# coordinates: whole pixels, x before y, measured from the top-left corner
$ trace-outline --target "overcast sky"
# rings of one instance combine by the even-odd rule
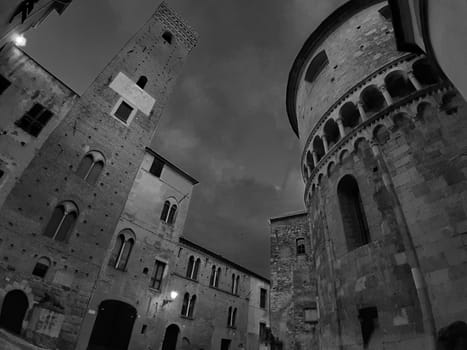
[[[324,17],[344,1],[338,0],[171,0],[167,3],[200,34],[199,43],[190,56],[170,99],[152,146],[158,152],[199,180],[192,197],[190,210],[184,233],[186,237],[265,276],[269,276],[269,218],[303,209],[303,185],[299,172],[300,152],[297,139],[289,125],[285,109],[285,92],[288,73],[293,61],[306,38]],[[159,0],[75,0],[62,16],[53,15],[36,30],[29,33],[27,51],[44,66],[76,91],[81,94],[109,60],[157,7]]]

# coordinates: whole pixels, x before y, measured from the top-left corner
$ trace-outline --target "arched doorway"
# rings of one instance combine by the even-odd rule
[[[27,296],[23,291],[19,290],[12,290],[6,294],[3,303],[0,315],[0,326],[13,333],[20,334],[22,329],[22,324],[27,310],[29,305]]]
[[[166,329],[166,330],[162,346],[162,350],[176,350],[178,335],[180,331],[179,327],[174,324],[170,324]]]
[[[104,300],[99,306],[98,312],[91,335],[87,350],[127,350],[136,316],[137,313],[134,307],[124,302],[113,300]]]

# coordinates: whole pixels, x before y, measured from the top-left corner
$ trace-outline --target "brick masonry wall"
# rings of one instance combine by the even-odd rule
[[[271,328],[273,336],[283,343],[283,349],[309,349],[318,341],[314,335],[314,325],[309,323],[305,322],[305,308],[312,306],[316,299],[316,280],[312,270],[311,246],[310,241],[308,215],[304,214],[276,219],[271,219],[271,294],[270,306]],[[305,238],[305,254],[297,255],[296,250],[296,238]]]
[[[10,288],[22,288],[30,298],[30,305],[41,300],[46,293],[51,294],[63,308],[64,319],[54,346],[66,350],[75,348],[79,330],[99,272],[129,192],[144,154],[144,147],[150,143],[169,94],[188,54],[196,42],[196,38],[177,18],[165,5],[161,5],[156,13],[113,59],[73,107],[65,119],[53,132],[24,172],[11,192],[0,211],[0,229],[3,251],[3,270],[0,285],[2,299]],[[149,117],[138,111],[128,128],[109,114],[121,96],[108,86],[120,71],[135,81],[143,74],[149,78],[145,91],[157,100]],[[73,200],[81,211],[67,242],[58,242],[41,235],[55,206],[63,200]],[[103,153],[106,160],[105,167],[96,185],[90,185],[75,174],[78,164],[88,150],[98,150]],[[38,282],[30,275],[35,261],[42,256],[48,257],[53,263],[45,279]],[[163,31],[177,28],[171,45],[162,38]]]

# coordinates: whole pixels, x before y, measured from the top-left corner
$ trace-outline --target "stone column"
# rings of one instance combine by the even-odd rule
[[[408,73],[408,77],[409,81],[410,81],[417,91],[422,89],[422,87],[418,80],[415,76],[413,72],[411,71],[409,72]]]
[[[313,149],[312,154],[314,165],[316,167],[318,163],[318,158],[316,152],[316,150],[315,152]]]
[[[365,121],[367,118],[367,116],[362,103],[360,100],[357,104],[357,107],[359,111],[362,121]]]
[[[345,130],[343,124],[342,119],[340,116],[336,121],[337,123],[340,135],[340,137],[341,139],[345,137]]]
[[[380,92],[381,91],[388,106],[393,104],[393,102],[392,98],[387,90],[386,86],[382,85],[380,88]]]
[[[323,134],[322,139],[324,147],[324,151],[326,155],[328,152],[329,147],[327,137],[328,136],[324,135]]]

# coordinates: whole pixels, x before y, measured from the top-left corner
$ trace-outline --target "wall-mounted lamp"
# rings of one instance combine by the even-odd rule
[[[23,47],[26,45],[27,41],[23,34],[18,34],[16,33],[12,35],[12,40],[15,45],[19,47]]]
[[[170,294],[170,299],[164,299],[162,305],[162,307],[169,303],[173,301],[177,298],[178,294],[178,292],[176,291],[171,291]]]

